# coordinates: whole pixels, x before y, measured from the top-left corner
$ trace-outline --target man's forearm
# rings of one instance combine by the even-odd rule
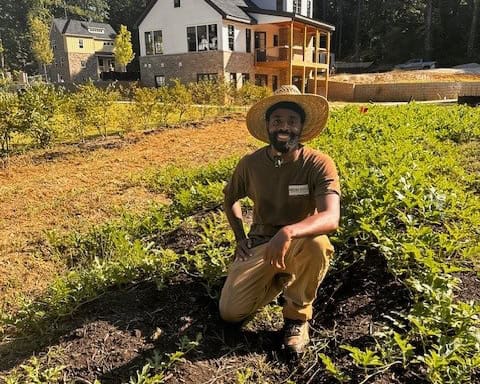
[[[327,234],[334,231],[338,228],[339,216],[328,211],[315,214],[297,223],[285,226],[282,229],[290,239]]]
[[[232,203],[225,201],[224,204],[224,210],[237,242],[246,238],[246,236],[243,225],[243,219],[241,207],[239,201]]]

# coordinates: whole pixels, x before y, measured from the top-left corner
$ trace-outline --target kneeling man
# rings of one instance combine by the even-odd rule
[[[312,304],[316,297],[317,289],[327,272],[334,249],[326,235],[338,228],[340,214],[340,191],[338,174],[334,162],[326,154],[305,147],[301,143],[312,139],[322,131],[328,118],[328,101],[319,95],[301,94],[296,86],[282,86],[273,96],[261,100],[250,109],[247,115],[247,127],[251,134],[268,145],[241,159],[224,191],[224,208],[236,239],[235,259],[230,267],[227,279],[221,293],[220,304],[220,315],[226,322],[240,322],[271,301],[283,291],[284,345],[291,352],[302,353],[309,341],[308,322],[312,317]],[[254,202],[253,221],[248,237],[244,231],[240,199],[247,196]]]

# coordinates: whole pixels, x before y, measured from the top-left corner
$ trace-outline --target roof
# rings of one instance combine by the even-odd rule
[[[94,38],[99,39],[115,39],[116,33],[110,24],[70,19],[62,19],[54,18],[53,23],[62,34],[67,35],[82,36]],[[91,28],[97,28],[98,31],[103,30],[103,33],[96,32],[96,33],[91,32]]]
[[[247,0],[206,0],[206,2],[219,12],[224,18],[231,19],[240,19],[237,21],[242,21],[248,23],[254,23],[256,20],[252,19],[244,9],[250,7],[255,6],[251,1]]]
[[[304,23],[325,28],[331,31],[335,30],[334,26],[306,17],[289,12],[269,10],[260,8],[253,2],[250,0],[206,0],[204,1],[221,14],[223,18],[245,23],[250,24],[257,24],[256,19],[249,13],[256,13],[277,16],[289,17],[293,20],[297,20]],[[137,28],[157,2],[159,0],[151,0],[135,24]]]

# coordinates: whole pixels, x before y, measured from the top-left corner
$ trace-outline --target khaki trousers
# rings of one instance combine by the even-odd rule
[[[227,279],[221,293],[219,308],[222,319],[229,322],[240,322],[270,302],[283,291],[285,301],[283,309],[284,318],[306,321],[312,319],[312,304],[316,297],[318,287],[325,276],[334,250],[327,236],[323,235],[315,237],[310,237],[293,240],[285,258],[286,270],[280,270],[267,263],[262,259],[268,243],[260,245],[252,249],[252,256],[244,261],[235,260],[230,266]]]

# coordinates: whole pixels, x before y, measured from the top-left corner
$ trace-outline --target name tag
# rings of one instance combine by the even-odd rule
[[[309,194],[309,189],[307,184],[303,185],[289,185],[289,196],[308,196]]]

